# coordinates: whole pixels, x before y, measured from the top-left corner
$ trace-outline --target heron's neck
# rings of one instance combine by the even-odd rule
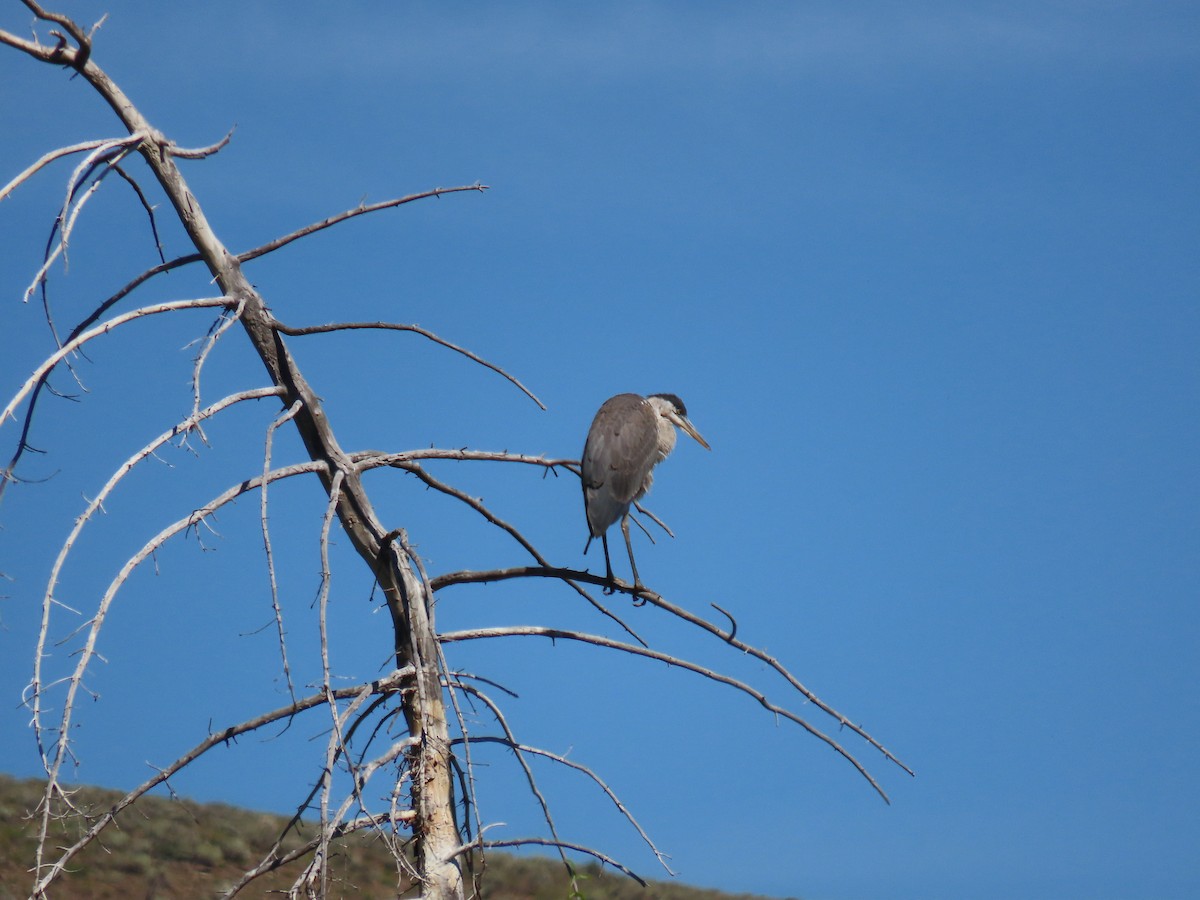
[[[657,419],[658,438],[657,445],[657,456],[656,463],[664,461],[674,448],[677,438],[677,434],[675,426],[663,416],[659,415]]]

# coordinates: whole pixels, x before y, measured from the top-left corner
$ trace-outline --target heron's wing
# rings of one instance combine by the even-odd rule
[[[642,490],[654,464],[657,445],[657,421],[654,411],[643,398],[635,394],[620,394],[605,402],[596,415],[586,441],[582,463],[583,484],[588,504],[599,501],[601,496],[622,509],[609,519],[605,527],[616,519]]]

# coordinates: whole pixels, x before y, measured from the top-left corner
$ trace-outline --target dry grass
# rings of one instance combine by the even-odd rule
[[[120,814],[114,825],[103,833],[103,842],[89,847],[50,892],[53,899],[92,898],[99,900],[129,900],[140,898],[213,898],[237,879],[277,839],[288,818],[226,806],[148,796]],[[28,817],[42,799],[43,781],[17,780],[0,774],[0,900],[26,898],[33,880],[28,871],[34,858],[36,823]],[[329,897],[377,898],[415,895],[406,882],[402,883],[386,847],[370,835],[358,835],[339,841],[333,861]],[[570,882],[560,862],[548,858],[489,853],[481,897],[487,900],[567,900]],[[734,895],[666,883],[651,883],[648,889],[595,863],[582,863],[578,884],[585,900],[755,900],[748,895]],[[266,876],[239,896],[259,898],[271,891],[287,891],[304,861]],[[83,786],[74,797],[81,809],[102,814],[121,797],[116,791]],[[81,831],[81,820],[61,821],[58,843],[73,842]],[[284,849],[300,845],[306,835],[289,834]]]

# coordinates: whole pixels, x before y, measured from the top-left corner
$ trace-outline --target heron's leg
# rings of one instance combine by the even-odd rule
[[[614,577],[611,565],[607,543],[607,530],[602,535],[602,544],[604,552],[606,565],[606,579],[610,585],[602,589],[604,594],[612,594],[615,589],[612,585],[614,580]]]
[[[630,517],[627,513],[622,519],[621,526],[625,541],[633,575],[634,583],[635,588],[643,588],[636,566],[632,549],[629,528],[629,521]]]

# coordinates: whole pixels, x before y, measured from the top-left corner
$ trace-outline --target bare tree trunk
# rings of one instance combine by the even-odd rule
[[[356,549],[377,576],[386,596],[394,627],[397,668],[413,665],[414,675],[402,694],[407,727],[415,741],[410,763],[418,874],[422,881],[422,896],[434,900],[458,900],[463,897],[463,881],[455,856],[460,844],[452,803],[449,734],[439,669],[438,645],[428,593],[402,549],[396,547],[375,514],[355,467],[338,443],[317,396],[306,381],[286,347],[265,302],[244,275],[237,260],[219,240],[174,161],[174,146],[145,119],[112,80],[79,50],[42,48],[42,58],[74,66],[113,108],[131,134],[146,135],[139,148],[232,309],[238,310],[240,321],[275,384],[285,388],[284,407],[301,402],[294,420],[311,459],[328,464],[322,480],[335,503],[339,522]]]

